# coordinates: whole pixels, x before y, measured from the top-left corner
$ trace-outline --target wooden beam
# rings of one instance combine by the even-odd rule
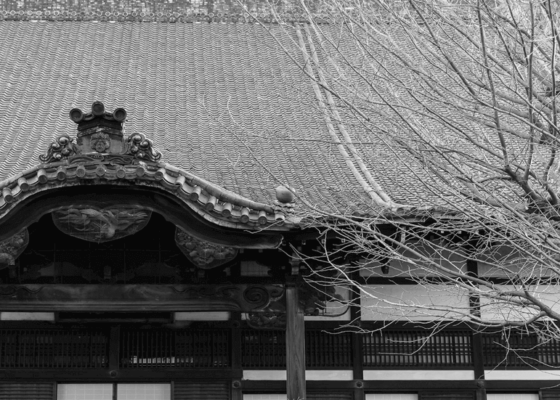
[[[287,283],[286,288],[286,318],[287,322],[286,331],[286,351],[287,379],[286,383],[288,400],[306,400],[305,360],[305,335],[304,314],[299,304],[298,293],[298,287],[293,283]]]
[[[264,309],[274,303],[283,303],[284,289],[278,285],[258,285],[236,284],[212,285],[145,285],[129,284],[125,285],[81,284],[74,285],[52,284],[39,285],[35,284],[26,285],[0,285],[0,311],[44,311],[48,312],[75,311],[93,312],[102,311],[122,312],[161,311],[223,311],[252,312]]]
[[[140,206],[163,215],[165,219],[182,228],[194,237],[216,244],[248,249],[273,249],[278,247],[282,241],[282,234],[271,229],[263,229],[259,226],[258,231],[248,232],[245,226],[236,229],[221,225],[216,221],[212,222],[207,217],[200,215],[183,200],[172,194],[156,188],[136,186],[107,185],[93,186],[72,186],[40,191],[10,206],[9,212],[4,212],[0,219],[0,241],[5,240],[50,212],[77,204],[88,204],[101,208],[116,204],[126,204]]]

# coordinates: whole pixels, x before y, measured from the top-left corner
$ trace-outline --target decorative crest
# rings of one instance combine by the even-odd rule
[[[129,136],[125,144],[125,149],[124,154],[131,155],[138,159],[146,161],[157,161],[163,156],[160,152],[154,148],[152,140],[147,139],[145,135],[141,133],[135,133]]]
[[[69,114],[70,119],[78,125],[77,144],[82,153],[91,153],[92,151],[103,154],[108,153],[121,153],[123,149],[123,124],[126,119],[127,113],[123,108],[117,108],[111,113],[105,111],[105,107],[102,102],[96,101],[91,105],[91,112],[85,113],[81,110],[77,108],[72,109]]]
[[[96,133],[91,136],[91,148],[96,151],[100,153],[105,153],[110,148],[111,144],[110,140],[109,135],[108,135],[104,133]]]
[[[73,142],[73,139],[66,135],[62,135],[58,137],[52,142],[47,151],[47,154],[38,156],[41,162],[47,163],[59,161],[79,153],[79,149],[77,147]]]
[[[79,164],[87,160],[109,160],[115,162],[115,157],[120,157],[118,163],[122,161],[126,164],[132,163],[137,164],[137,160],[155,162],[161,159],[162,155],[154,146],[151,140],[141,133],[134,133],[124,140],[123,127],[127,114],[125,108],[116,108],[112,113],[106,112],[104,104],[98,100],[91,105],[91,111],[86,113],[76,107],[69,112],[70,119],[77,124],[77,141],[67,135],[61,135],[50,145],[47,154],[38,157],[42,162],[47,163],[56,162],[73,157],[70,163]],[[77,154],[83,157],[76,159]]]

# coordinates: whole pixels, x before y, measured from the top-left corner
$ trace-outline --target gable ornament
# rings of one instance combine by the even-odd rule
[[[127,114],[125,108],[116,108],[112,113],[105,111],[105,105],[101,102],[97,101],[92,104],[90,112],[84,112],[77,108],[72,109],[69,114],[70,119],[77,124],[77,134],[75,139],[66,134],[60,135],[50,144],[46,154],[39,156],[40,161],[44,163],[58,162],[78,156],[85,156],[96,159],[110,158],[114,161],[115,156],[120,156],[135,163],[142,161],[155,162],[159,161],[163,155],[155,147],[152,141],[141,133],[134,133],[124,138],[124,125]]]

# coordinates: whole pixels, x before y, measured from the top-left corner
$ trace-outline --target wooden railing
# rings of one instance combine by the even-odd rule
[[[306,364],[308,369],[335,368],[352,368],[352,335],[348,333],[334,333],[318,329],[306,330]],[[286,353],[285,330],[261,330],[245,329],[242,334],[242,366],[247,369],[267,368],[272,369],[286,369]]]
[[[0,329],[0,369],[108,369],[112,353],[120,369],[228,369],[237,364],[244,369],[284,369],[286,364],[286,350],[285,331],[207,325],[185,329],[137,329],[123,326],[117,336],[111,335],[109,327],[100,329],[90,328]],[[398,368],[406,369],[473,368],[473,353],[480,354],[484,368],[543,368],[560,366],[560,341],[543,342],[533,335],[521,335],[481,334],[481,348],[473,348],[473,333],[466,329],[453,329],[434,333],[423,329],[393,328],[366,334],[339,333],[316,328],[306,330],[306,364],[308,369],[350,369],[361,363],[365,369]],[[362,354],[361,360],[352,359],[355,354]],[[241,348],[239,352],[232,351],[237,345]],[[235,364],[231,358],[238,354]]]
[[[363,367],[407,367],[414,368],[457,367],[472,367],[471,332],[467,330],[453,330],[436,332],[420,329],[401,329],[397,330],[384,330],[362,335],[363,345]]]
[[[108,335],[106,331],[86,330],[59,330],[43,329],[41,330],[0,330],[0,368],[8,368],[12,369],[21,368],[103,368],[107,367],[108,357]]]
[[[191,368],[226,368],[230,366],[230,331],[226,329],[174,330],[127,330],[122,331],[121,337],[120,354],[121,368],[154,368],[158,367]]]
[[[514,367],[525,368],[535,367],[540,369],[550,367],[556,367],[560,366],[560,342],[555,340],[544,340],[534,335],[509,334],[482,335],[482,341],[485,367],[491,368],[498,367],[506,367],[510,368]]]

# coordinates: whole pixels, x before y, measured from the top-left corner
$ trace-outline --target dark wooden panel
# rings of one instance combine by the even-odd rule
[[[25,368],[71,368],[75,369],[102,368],[106,367],[108,362],[108,332],[97,330],[87,330],[21,329],[1,329],[0,334],[0,368],[16,369]]]
[[[465,392],[442,391],[432,391],[428,392],[419,392],[419,400],[475,400],[476,394],[474,391],[470,392],[464,391]]]
[[[278,285],[255,285],[239,284],[209,285],[181,285],[131,284],[115,285],[81,284],[66,285],[62,284],[34,284],[8,285],[0,284],[0,308],[13,311],[55,311],[62,312],[67,311],[82,312],[107,311],[113,312],[164,311],[238,311],[249,312],[257,308],[266,307],[273,301],[282,302],[282,288]]]
[[[54,396],[54,383],[0,383],[0,400],[53,400]]]
[[[202,382],[198,381],[199,382],[174,382],[174,400],[229,400],[231,382],[227,381],[218,382],[212,381]]]
[[[544,400],[560,400],[560,390],[545,390],[547,391],[542,391],[542,394],[541,399]]]

